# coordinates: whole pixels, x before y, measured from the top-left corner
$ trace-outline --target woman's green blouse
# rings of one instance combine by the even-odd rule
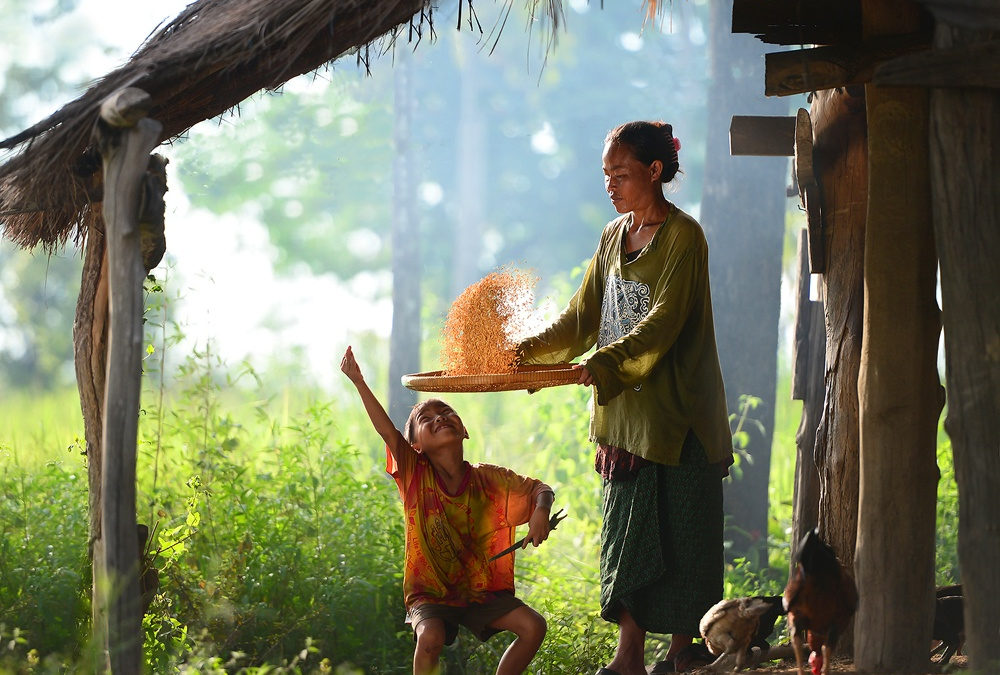
[[[715,338],[708,269],[708,247],[702,228],[692,217],[672,206],[671,213],[636,259],[626,263],[622,244],[631,215],[619,216],[605,227],[597,250],[576,293],[559,317],[543,332],[522,342],[519,347],[524,364],[560,363],[576,358],[596,345],[596,352],[582,362],[592,374],[595,385],[590,434],[592,441],[616,446],[655,462],[676,465],[687,430],[691,428],[707,450],[709,461],[732,464],[732,442],[724,387]]]

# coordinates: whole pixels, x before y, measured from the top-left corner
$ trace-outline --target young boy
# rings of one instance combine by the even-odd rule
[[[488,559],[513,544],[516,525],[530,524],[525,542],[537,546],[549,536],[549,512],[554,496],[552,489],[538,480],[523,477],[506,468],[484,464],[472,465],[463,459],[463,441],[470,437],[459,416],[443,401],[432,399],[414,405],[405,426],[405,438],[395,427],[366,382],[349,346],[340,367],[357,388],[370,420],[387,445],[387,471],[395,480],[403,502],[405,517],[404,601],[415,636],[413,675],[436,674],[442,646],[453,643],[460,625],[466,626],[482,641],[505,629],[517,635],[498,664],[497,675],[523,673],[540,646],[546,631],[545,619],[514,596],[513,555],[506,555],[492,562]]]

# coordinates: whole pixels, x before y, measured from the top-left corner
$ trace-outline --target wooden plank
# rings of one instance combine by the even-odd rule
[[[907,35],[883,38],[858,46],[830,46],[770,53],[765,54],[765,96],[784,96],[865,83],[871,81],[875,66],[880,63],[911,52],[929,48],[930,34],[922,32]]]
[[[730,128],[730,155],[735,156],[792,156],[794,147],[795,118],[787,116],[747,116],[733,115]]]
[[[884,86],[920,86],[942,88],[977,88],[1000,89],[1000,39],[987,42],[965,45],[945,50],[936,49],[905,55],[880,64],[874,71],[873,83]]]
[[[819,44],[855,44],[861,41],[860,1],[814,0],[810,1],[796,0],[733,0],[732,33],[752,33],[765,43],[790,45]]]
[[[816,435],[822,413],[825,390],[825,361],[826,339],[823,304],[810,300],[810,278],[808,257],[807,232],[804,227],[799,233],[798,246],[798,264],[797,305],[793,359],[793,381],[792,398],[803,402],[800,423],[795,436],[796,450],[795,480],[793,491],[793,534],[789,560],[794,559],[795,549],[806,532],[817,526],[820,494],[819,477],[814,457]]]
[[[138,542],[136,516],[136,477],[137,431],[141,382],[141,361],[143,354],[143,281],[145,274],[140,247],[138,216],[141,186],[149,163],[149,152],[156,146],[163,126],[158,122],[142,117],[145,98],[139,90],[117,92],[102,108],[98,127],[104,166],[105,197],[103,202],[109,275],[110,318],[103,432],[103,473],[101,479],[101,513],[104,559],[94,564],[106,596],[98,599],[106,609],[106,666],[112,673],[140,673],[143,663],[141,612],[138,576]]]

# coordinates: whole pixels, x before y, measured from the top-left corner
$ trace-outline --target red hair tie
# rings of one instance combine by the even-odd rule
[[[679,152],[681,148],[681,143],[678,138],[675,137],[671,140],[673,141],[673,145],[675,149],[675,152]]]

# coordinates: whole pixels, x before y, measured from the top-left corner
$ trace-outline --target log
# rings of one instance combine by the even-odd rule
[[[925,672],[928,658],[927,651],[913,646],[929,644],[934,611],[936,489],[938,478],[936,462],[937,425],[943,401],[936,365],[941,320],[936,302],[936,255],[933,241],[928,160],[928,96],[926,90],[871,86],[866,87],[869,151],[869,195],[865,243],[864,279],[865,283],[864,337],[858,387],[861,438],[859,510],[855,570],[857,583],[862,592],[855,625],[855,665],[860,670],[870,672]],[[907,27],[918,20],[918,9],[911,0],[867,0],[862,4],[866,31],[877,35]]]
[[[959,499],[958,552],[965,592],[964,615],[970,672],[997,672],[1000,667],[1000,603],[1000,525],[1000,445],[997,440],[996,423],[1000,416],[1000,273],[1000,176],[1000,126],[1000,90],[947,88],[930,91],[930,151],[933,224],[940,263],[948,400],[945,427],[952,444]],[[935,48],[949,50],[992,38],[985,30],[963,30],[940,22],[935,37]]]
[[[765,54],[765,94],[769,96],[784,96],[865,83],[871,81],[875,66],[884,61],[912,52],[928,48],[930,44],[930,33],[922,31],[907,35],[877,40],[860,45],[839,46],[828,46],[770,53]]]
[[[149,153],[157,144],[162,128],[161,123],[141,117],[143,97],[126,90],[117,94],[101,109],[100,145],[104,163],[104,211],[109,275],[110,318],[103,432],[103,470],[101,486],[102,526],[105,556],[95,571],[106,594],[100,600],[107,609],[106,649],[107,667],[114,673],[140,673],[143,664],[140,598],[138,576],[136,505],[136,449],[141,377],[143,330],[142,318],[143,302],[142,284],[145,274],[140,247],[138,216],[141,186],[149,161]]]
[[[826,331],[825,393],[814,453],[820,483],[819,526],[824,537],[847,567],[853,566],[857,527],[859,425],[858,416],[857,383],[862,337],[864,236],[867,201],[867,153],[864,98],[847,89],[818,91],[813,97],[810,111],[814,132],[814,169],[822,191],[825,268],[821,287]],[[852,633],[848,632],[840,639],[839,650],[850,653]]]

